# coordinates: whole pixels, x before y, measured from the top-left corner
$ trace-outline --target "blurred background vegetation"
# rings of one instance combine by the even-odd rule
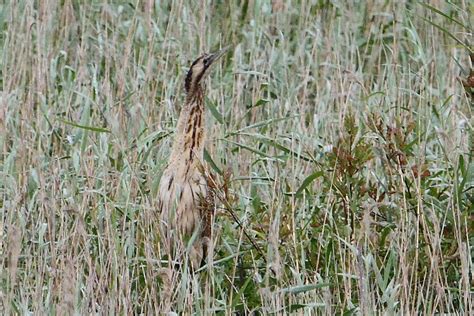
[[[0,3],[0,149],[0,311],[4,314],[150,314],[166,311],[202,314],[283,314],[418,314],[473,314],[474,175],[472,1],[259,1],[128,1],[20,0]],[[208,136],[206,160],[222,187],[222,204],[216,211],[214,259],[197,273],[170,280],[163,278],[160,245],[155,224],[156,192],[161,173],[170,154],[170,145],[183,99],[183,79],[191,61],[201,54],[229,44],[233,47],[208,80]]]

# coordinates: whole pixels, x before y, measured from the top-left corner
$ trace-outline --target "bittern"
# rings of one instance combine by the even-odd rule
[[[208,203],[204,206],[211,196],[204,171],[203,159],[205,135],[205,114],[204,103],[205,91],[204,82],[212,66],[228,49],[226,48],[211,54],[204,54],[195,60],[192,64],[185,79],[186,98],[177,123],[177,130],[168,164],[161,177],[159,188],[158,206],[160,213],[160,231],[161,239],[168,256],[168,260],[179,260],[187,255],[193,268],[198,268],[204,256],[210,241],[210,237],[212,216],[209,216],[210,208]]]

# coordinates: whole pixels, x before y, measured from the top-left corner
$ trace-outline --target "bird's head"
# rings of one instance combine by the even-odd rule
[[[218,51],[214,53],[209,53],[211,54],[206,53],[202,55],[193,62],[190,68],[186,77],[185,84],[185,89],[187,93],[194,90],[194,88],[200,84],[206,77],[209,74],[211,66],[221,57],[229,50],[229,46],[225,48]]]

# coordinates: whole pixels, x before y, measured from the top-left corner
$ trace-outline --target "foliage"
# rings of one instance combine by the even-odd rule
[[[383,1],[213,1],[43,1],[21,0],[0,4],[1,83],[0,104],[0,310],[1,314],[151,314],[167,310],[182,314],[373,314],[473,314],[472,262],[474,237],[474,149],[472,81],[472,4],[456,1],[431,3]],[[157,232],[156,195],[160,177],[170,153],[170,146],[183,97],[183,81],[190,61],[204,51],[211,51],[229,44],[233,47],[212,74],[207,87],[208,139],[205,160],[210,171],[208,179],[216,199],[214,256],[196,273],[168,271]]]

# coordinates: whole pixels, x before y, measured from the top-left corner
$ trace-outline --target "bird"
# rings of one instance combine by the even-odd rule
[[[184,84],[186,98],[178,119],[176,133],[173,143],[168,163],[161,176],[158,192],[158,201],[160,236],[165,251],[168,256],[168,262],[172,262],[176,265],[184,262],[183,258],[188,258],[192,269],[197,269],[203,263],[209,245],[211,232],[213,206],[212,195],[208,179],[205,173],[206,168],[203,162],[204,144],[206,138],[204,101],[205,97],[205,80],[211,71],[212,66],[228,51],[229,46],[214,53],[204,53],[193,62],[187,73]]]

